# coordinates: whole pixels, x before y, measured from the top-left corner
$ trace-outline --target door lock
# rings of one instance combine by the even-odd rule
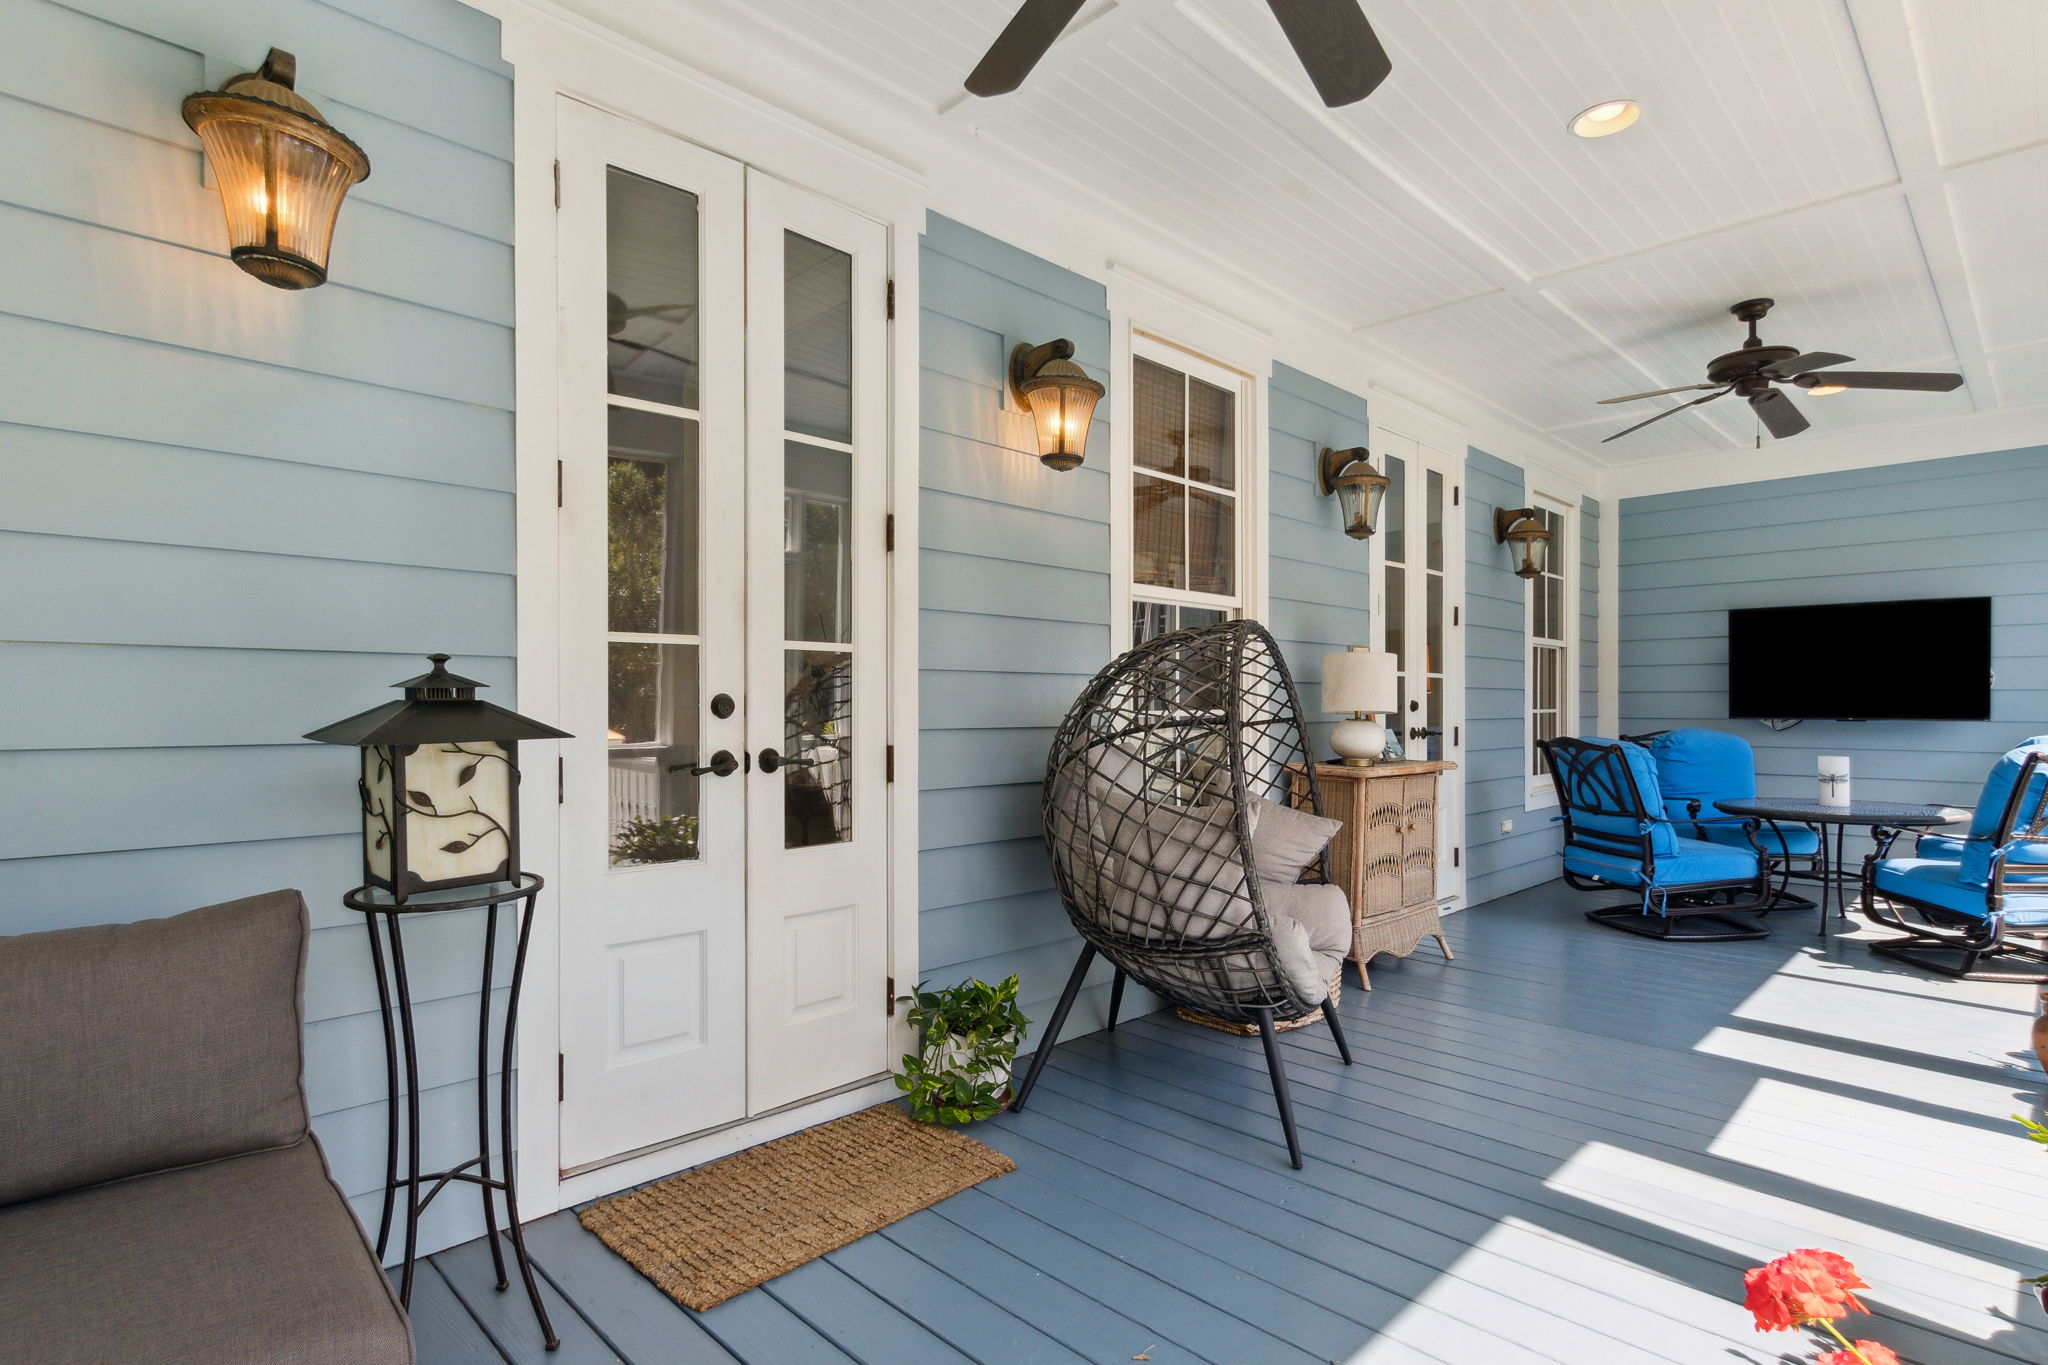
[[[758,766],[763,773],[772,773],[781,767],[804,768],[817,766],[817,759],[797,759],[784,757],[776,748],[771,747],[762,749],[758,756]]]
[[[1408,734],[1411,739],[1418,739],[1428,737],[1440,737],[1442,732],[1440,728],[1418,727],[1410,727]]]
[[[720,719],[730,718],[734,713],[736,706],[733,698],[728,694],[722,692],[715,695],[709,703],[709,708],[713,716]]]
[[[709,774],[721,777],[729,776],[739,769],[740,763],[729,750],[719,750],[712,757],[708,765],[694,766],[689,769],[691,775],[700,777]]]

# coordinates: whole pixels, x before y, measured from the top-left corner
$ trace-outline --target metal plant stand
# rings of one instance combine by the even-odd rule
[[[1929,828],[1968,819],[1970,812],[1935,806],[1868,801],[1829,806],[1813,798],[1761,798],[1716,801],[1716,808],[1728,814],[1761,819],[1771,823],[1799,824],[1817,830],[1819,853],[1812,871],[1788,871],[1786,875],[1796,880],[1815,882],[1820,915],[1818,933],[1823,939],[1829,935],[1831,917],[1848,922],[1847,888],[1861,885],[1861,872],[1844,867],[1847,829],[1852,825],[1870,825],[1874,839],[1879,828]],[[1829,837],[1829,825],[1833,826],[1832,849]]]
[[[344,905],[364,915],[377,982],[387,1068],[387,1175],[375,1247],[381,1261],[388,1244],[401,1189],[405,1192],[400,1301],[408,1307],[415,1273],[419,1217],[450,1183],[468,1183],[479,1188],[498,1291],[510,1287],[497,1219],[496,1194],[504,1195],[505,1234],[549,1351],[559,1346],[526,1249],[517,1206],[515,1175],[509,1152],[513,1122],[513,1052],[520,993],[535,904],[544,881],[536,874],[520,874],[517,881],[415,894],[399,903],[385,887],[361,886],[344,895]],[[439,914],[480,908],[486,910],[477,1032],[476,1110],[479,1153],[443,1171],[421,1172],[419,1078],[416,1033],[401,921],[408,915]],[[501,908],[517,902],[518,926],[500,1049],[499,1120],[508,1151],[497,1156],[499,1176],[493,1177],[490,1129],[490,1083],[492,994]],[[400,1173],[401,1093],[405,1142],[404,1174]]]

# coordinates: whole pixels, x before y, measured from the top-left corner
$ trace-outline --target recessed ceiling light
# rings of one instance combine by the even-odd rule
[[[1847,385],[1821,383],[1805,389],[1806,394],[1810,396],[1825,396],[1840,393],[1846,391]]]
[[[1624,99],[1601,102],[1579,113],[1568,124],[1569,130],[1576,136],[1589,139],[1608,136],[1628,128],[1638,120],[1641,114],[1640,105]]]

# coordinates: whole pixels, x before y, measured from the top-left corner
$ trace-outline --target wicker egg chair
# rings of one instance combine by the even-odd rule
[[[1302,1160],[1274,1025],[1323,1011],[1345,1064],[1352,1060],[1329,992],[1350,944],[1351,915],[1342,890],[1330,883],[1327,844],[1338,824],[1322,818],[1295,687],[1274,638],[1256,622],[1238,620],[1163,635],[1119,657],[1093,679],[1071,708],[1050,747],[1041,812],[1058,890],[1084,945],[1012,1106],[1022,1110],[1097,953],[1116,967],[1108,1014],[1113,1030],[1126,977],[1209,1017],[1258,1027],[1292,1163]]]

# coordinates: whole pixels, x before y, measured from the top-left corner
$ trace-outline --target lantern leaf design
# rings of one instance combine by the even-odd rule
[[[222,194],[232,261],[257,278],[282,289],[303,289],[325,283],[334,223],[348,189],[369,176],[368,156],[295,91],[296,63],[292,54],[273,48],[258,71],[234,76],[218,91],[194,93],[183,101],[182,116],[202,141]]]

